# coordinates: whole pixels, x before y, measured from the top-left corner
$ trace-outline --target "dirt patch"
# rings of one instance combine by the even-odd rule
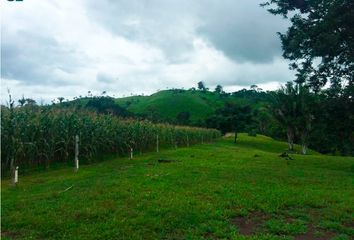
[[[217,239],[215,235],[214,234],[210,232],[207,232],[203,234],[203,238],[206,239]]]
[[[336,234],[330,231],[321,229],[317,229],[313,224],[310,224],[309,223],[307,232],[299,235],[295,236],[294,240],[329,240],[336,236]]]
[[[267,221],[275,217],[275,215],[268,215],[262,212],[256,211],[255,212],[251,212],[246,216],[238,216],[232,219],[231,223],[236,226],[240,235],[249,236],[259,233],[264,232],[268,232],[267,228],[265,224]],[[310,211],[311,218],[309,223],[307,225],[307,231],[304,233],[293,235],[290,233],[287,234],[288,237],[292,237],[296,240],[329,240],[335,237],[337,234],[333,231],[317,227],[313,224],[319,220],[318,211]],[[286,215],[288,214],[278,214],[276,218],[282,218],[286,224],[291,224],[295,223],[298,219],[297,217]]]
[[[12,239],[16,239],[20,237],[20,234],[15,232],[3,230],[1,230],[1,237],[6,237]]]
[[[159,158],[158,163],[167,163],[180,162],[178,160],[174,160],[164,159],[160,159]]]
[[[354,222],[350,222],[346,221],[348,222],[343,222],[342,225],[348,228],[350,228],[354,230]]]
[[[236,217],[231,220],[232,224],[236,226],[238,230],[241,235],[249,236],[254,234],[260,230],[265,221],[271,218],[267,215],[261,212],[252,212],[245,216],[240,216]]]
[[[329,230],[320,228],[315,226],[314,223],[319,222],[322,218],[323,217],[319,207],[315,208],[300,209],[299,216],[296,217],[287,215],[290,213],[288,211],[294,210],[297,208],[290,208],[286,211],[281,214],[281,215],[286,216],[285,222],[287,223],[291,223],[295,221],[298,217],[301,218],[308,218],[309,222],[307,225],[307,231],[304,233],[293,236],[295,240],[329,240],[335,237],[337,234]]]

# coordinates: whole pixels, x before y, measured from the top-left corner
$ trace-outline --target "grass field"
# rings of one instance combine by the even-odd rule
[[[225,138],[213,143],[141,155],[132,160],[119,158],[81,167],[77,174],[70,168],[65,168],[21,176],[19,185],[15,188],[9,185],[9,180],[2,180],[2,239],[353,239],[354,191],[353,187],[354,165],[354,158],[325,156],[312,152],[307,156],[291,154],[292,161],[278,156],[286,149],[286,144],[263,136],[249,137],[240,133],[239,142],[235,145],[232,138]]]
[[[250,105],[255,109],[263,105],[254,103],[249,99],[238,98],[230,96],[226,96],[222,97],[218,94],[212,92],[208,92],[185,90],[163,90],[149,96],[134,96],[116,99],[116,102],[121,106],[136,114],[145,114],[149,115],[153,112],[158,115],[160,119],[164,119],[169,121],[177,119],[176,118],[179,112],[190,112],[190,120],[193,124],[199,121],[203,122],[209,116],[214,113],[216,109],[223,107],[226,102],[232,102],[234,103]]]

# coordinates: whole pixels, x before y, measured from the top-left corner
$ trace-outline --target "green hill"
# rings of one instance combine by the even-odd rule
[[[117,157],[100,163],[83,166],[75,173],[72,167],[33,173],[24,177],[20,170],[19,186],[11,187],[9,178],[2,181],[2,210],[1,233],[2,239],[250,239],[277,240],[286,239],[353,239],[354,234],[353,221],[353,171],[354,157],[327,156],[312,152],[308,155],[291,154],[291,161],[278,155],[287,148],[287,144],[264,136],[250,137],[245,134],[239,134],[238,144],[233,144],[233,138],[223,138],[213,143],[205,144],[138,155],[132,160]]]
[[[179,113],[188,112],[190,116],[190,122],[192,123],[204,122],[205,118],[214,113],[216,109],[220,108],[227,102],[247,104],[251,105],[253,107],[257,107],[261,105],[257,99],[250,95],[244,96],[214,93],[214,92],[191,90],[185,90],[178,89],[174,90],[168,90],[160,91],[150,96],[135,96],[116,99],[116,101],[119,105],[136,114],[147,116],[153,118],[171,122],[175,121]]]

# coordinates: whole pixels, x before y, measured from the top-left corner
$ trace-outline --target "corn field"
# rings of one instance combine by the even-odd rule
[[[80,143],[80,158],[89,161],[96,156],[107,154],[114,154],[126,156],[132,147],[136,153],[155,151],[158,135],[160,148],[167,148],[185,146],[210,141],[220,136],[219,130],[161,124],[154,124],[148,121],[130,120],[122,119],[109,115],[100,115],[89,111],[74,109],[58,109],[42,107],[19,107],[13,108],[1,107],[1,162],[3,171],[8,171],[15,166],[23,168],[46,168],[55,163],[73,163],[75,148],[75,135],[79,135]]]

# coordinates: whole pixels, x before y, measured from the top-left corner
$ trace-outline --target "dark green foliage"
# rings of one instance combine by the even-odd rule
[[[124,108],[120,107],[119,105],[115,103],[114,98],[113,98],[106,96],[101,96],[99,97],[93,97],[89,99],[86,105],[87,108],[92,109],[98,112],[98,113],[111,114],[118,116],[125,117],[130,117],[134,115],[128,111]]]
[[[198,84],[198,89],[204,91],[208,90],[207,89],[205,86],[204,82],[202,81],[198,82],[197,86]]]
[[[320,149],[321,152],[331,154],[354,155],[354,102],[352,98],[349,98],[344,94],[337,97],[330,96],[329,90],[323,92],[317,96],[317,103],[315,108],[312,110],[315,117],[310,137],[311,147]]]
[[[219,94],[220,94],[224,93],[223,88],[221,85],[217,85],[215,88],[215,92]]]
[[[354,29],[353,25],[354,13],[354,1],[349,0],[271,0],[262,5],[270,7],[269,11],[274,14],[279,14],[285,17],[290,17],[291,25],[286,33],[280,34],[283,50],[283,56],[292,61],[291,67],[298,71],[298,76],[297,81],[300,83],[308,83],[316,92],[329,81],[333,88],[337,88],[342,82],[351,87],[354,83]]]
[[[279,14],[290,19],[291,25],[286,33],[280,33],[283,50],[283,56],[291,61],[290,67],[297,70],[297,77],[295,82],[301,86],[309,87],[315,93],[301,94],[305,99],[296,103],[301,111],[296,113],[297,122],[291,122],[298,126],[299,136],[299,141],[304,142],[309,141],[309,145],[322,152],[349,155],[354,154],[354,72],[354,0],[271,0],[261,5],[267,6],[272,14]],[[330,87],[326,89],[322,89],[328,82]],[[289,102],[295,103],[295,101],[291,100]]]
[[[211,128],[215,128],[219,129],[222,133],[233,132],[244,132],[248,126],[252,125],[252,110],[250,106],[244,105],[238,105],[230,103],[226,103],[224,107],[216,111],[214,115],[206,119],[206,126]]]
[[[186,111],[178,113],[177,117],[176,118],[176,123],[182,125],[188,125],[190,122],[190,112],[187,111],[185,112]]]
[[[309,88],[302,85],[289,82],[286,86],[277,91],[272,94],[270,109],[274,117],[282,128],[286,129],[289,146],[289,150],[291,150],[294,142],[300,143],[303,147],[303,153],[306,153],[307,146],[324,153],[350,155],[354,155],[354,141],[353,137],[354,127],[353,121],[354,117],[354,108],[353,101],[347,102],[348,98],[344,95],[332,97],[329,95],[332,90],[326,90],[316,94],[309,91]]]

